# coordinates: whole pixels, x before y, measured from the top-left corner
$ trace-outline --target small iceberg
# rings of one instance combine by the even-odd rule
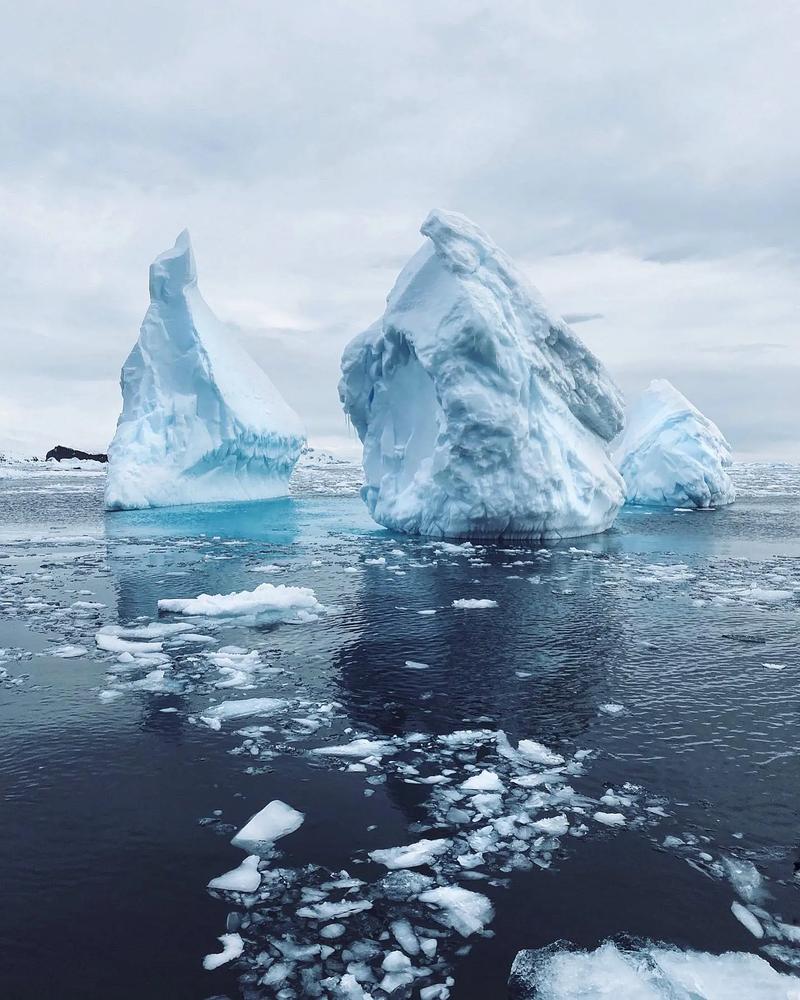
[[[301,422],[263,371],[207,306],[198,289],[195,263],[188,232],[180,233],[173,248],[159,255],[150,267],[150,303],[136,344],[122,367],[121,381],[123,408],[108,454],[109,467],[105,496],[105,509],[114,510],[227,501],[251,501],[287,495],[289,478],[306,440]]]
[[[626,429],[615,450],[617,464],[625,482],[627,502],[631,504],[677,508],[709,508],[732,503],[735,499],[735,489],[726,469],[732,464],[731,447],[717,426],[705,416],[665,378],[651,382],[630,412]]]

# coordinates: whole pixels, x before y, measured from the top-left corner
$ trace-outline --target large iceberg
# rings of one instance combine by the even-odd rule
[[[435,537],[493,539],[574,537],[603,531],[611,525],[624,499],[623,483],[608,454],[607,445],[624,426],[621,395],[604,367],[563,321],[547,313],[540,296],[513,262],[478,227],[459,214],[437,210],[429,214],[420,231],[429,239],[404,268],[388,298],[384,316],[347,346],[342,359],[341,400],[363,443],[365,479],[362,495],[375,521],[393,529]]]
[[[262,370],[213,314],[198,291],[195,264],[188,232],[182,232],[171,249],[158,256],[150,267],[150,302],[138,340],[121,370],[123,407],[110,451],[105,503],[108,510],[209,502],[265,499],[287,494],[289,477],[306,439],[300,421]]]
[[[726,469],[732,462],[731,448],[717,426],[701,412],[666,379],[653,380],[632,409],[628,419],[627,428],[615,451],[617,463],[626,485],[627,503],[642,505],[707,508],[732,503],[735,498],[735,489]]]

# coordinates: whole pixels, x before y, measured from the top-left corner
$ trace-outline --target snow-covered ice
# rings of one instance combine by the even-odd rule
[[[233,846],[252,851],[262,844],[270,844],[296,831],[304,823],[305,815],[280,800],[273,800],[251,818],[239,832],[231,840]]]
[[[470,598],[460,598],[452,600],[452,606],[457,609],[468,610],[494,608],[498,606],[498,602],[492,599]]]
[[[627,503],[654,506],[706,508],[732,503],[735,498],[735,488],[726,470],[732,463],[731,448],[717,426],[701,412],[666,379],[653,380],[629,413],[626,430],[615,448],[616,461],[625,482]]]
[[[608,529],[624,499],[623,483],[606,450],[623,425],[622,397],[604,367],[562,320],[550,314],[524,274],[478,227],[459,214],[437,210],[429,214],[420,231],[429,239],[404,268],[389,296],[384,317],[350,343],[343,354],[340,398],[363,443],[365,479],[362,495],[373,518],[388,528],[435,537],[506,538],[574,537]]]
[[[162,599],[157,602],[159,611],[186,615],[211,617],[281,615],[291,613],[290,617],[296,620],[308,620],[324,610],[311,588],[262,583],[253,590],[214,595],[202,594],[195,598]]]
[[[556,947],[518,953],[514,961],[509,982],[510,996],[518,1000],[572,1000],[576,997],[597,998],[614,996],[628,1000],[672,1000],[691,997],[706,1000],[731,1000],[734,996],[753,1000],[797,1000],[800,994],[797,978],[777,972],[761,957],[751,954],[731,952],[720,955],[649,946],[633,951],[624,950],[610,941],[589,952]]]
[[[180,233],[173,248],[159,255],[150,267],[150,304],[141,327],[139,338],[123,367],[121,378],[123,409],[110,447],[105,502],[108,510],[226,501],[246,501],[286,495],[290,476],[306,439],[301,422],[257,363],[242,348],[231,331],[216,318],[198,291],[195,263],[188,232]]]

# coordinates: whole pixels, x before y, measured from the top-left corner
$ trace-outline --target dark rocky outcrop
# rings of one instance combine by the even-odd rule
[[[60,461],[68,459],[89,460],[105,463],[108,461],[107,455],[102,453],[93,454],[59,445],[46,452],[46,460],[52,460]]]

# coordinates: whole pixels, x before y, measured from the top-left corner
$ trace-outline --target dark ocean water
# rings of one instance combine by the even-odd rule
[[[736,470],[741,497],[732,508],[710,512],[625,511],[607,535],[553,546],[454,548],[393,536],[373,525],[348,481],[340,490],[335,472],[301,483],[292,500],[243,506],[102,515],[100,477],[53,473],[0,480],[0,786],[4,800],[0,817],[0,995],[11,998],[311,997],[315,957],[280,959],[274,940],[318,944],[320,923],[296,912],[343,869],[365,885],[322,891],[327,899],[371,899],[372,909],[341,920],[346,928],[318,979],[343,972],[354,942],[377,941],[398,918],[430,930],[439,950],[418,988],[453,977],[456,1000],[501,999],[514,953],[564,938],[589,948],[620,932],[694,949],[752,951],[791,971],[731,914],[736,893],[723,858],[746,860],[761,872],[765,918],[800,923],[800,654],[800,468],[752,465]],[[387,901],[379,880],[387,872],[365,853],[429,838],[458,838],[498,817],[497,809],[463,828],[445,817],[440,796],[486,766],[509,788],[514,771],[491,737],[470,745],[440,739],[462,730],[504,731],[511,743],[535,739],[566,759],[571,833],[543,844],[487,849],[482,864],[467,870],[449,858],[415,870],[488,897],[495,913],[482,929],[464,939],[417,900]],[[190,621],[196,639],[169,636],[152,662],[97,649],[94,635],[102,626],[159,621],[157,599],[250,590],[262,582],[310,587],[327,610],[315,621],[288,623],[273,618]],[[207,891],[207,882],[243,860],[229,838],[273,798],[304,812],[304,826],[280,842],[270,867],[285,872],[262,899]],[[285,700],[278,715],[228,720],[217,730],[202,720],[217,702],[260,696]],[[247,913],[243,959],[207,973],[202,956],[220,949],[215,939]],[[309,752],[360,736],[392,748],[366,763]],[[237,674],[221,672],[218,649],[229,646],[260,661]],[[625,827],[607,827],[592,816],[603,809],[625,815]],[[461,598],[490,599],[497,607],[462,610],[451,605]],[[274,987],[261,978],[281,964],[287,976]],[[609,788],[623,804],[596,804]],[[541,815],[559,812],[552,795]],[[85,648],[65,659],[64,644]]]

